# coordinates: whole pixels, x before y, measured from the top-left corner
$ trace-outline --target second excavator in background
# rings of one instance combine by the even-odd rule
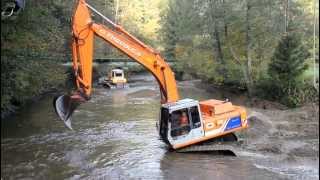
[[[73,68],[76,79],[77,90],[69,95],[62,95],[54,99],[54,106],[57,113],[66,126],[71,128],[71,117],[73,112],[78,105],[89,100],[92,90],[92,65],[94,36],[99,37],[128,56],[133,60],[137,62],[147,69],[155,78],[159,85],[160,89],[161,99],[160,116],[157,125],[161,139],[169,145],[173,149],[180,149],[208,141],[215,140],[236,140],[234,133],[248,127],[246,110],[242,107],[233,105],[231,102],[227,101],[211,99],[202,101],[191,99],[180,99],[174,74],[170,67],[157,51],[144,44],[121,27],[104,16],[90,5],[84,0],[79,0],[76,4],[72,20],[72,46]],[[94,22],[91,17],[90,10],[97,14],[110,24],[108,26]]]
[[[127,80],[125,77],[125,74],[123,69],[121,68],[115,68],[111,70],[106,77],[103,77],[99,78],[99,80],[98,84],[102,85],[108,88],[114,89],[115,88],[126,88],[128,87]]]

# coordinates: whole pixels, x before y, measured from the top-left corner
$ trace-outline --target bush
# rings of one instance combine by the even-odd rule
[[[296,107],[304,104],[310,102],[318,102],[319,98],[319,95],[317,91],[312,85],[312,84],[306,82],[300,81],[296,85],[295,87],[287,88],[280,85],[274,84],[276,83],[272,78],[267,75],[263,75],[259,80],[256,87],[255,95],[261,98],[279,102],[289,107]]]
[[[319,98],[317,90],[311,85],[309,84],[303,83],[298,86],[294,88],[288,88],[286,89],[286,93],[281,99],[280,97],[280,102],[290,107],[296,107],[304,104],[308,102],[318,102]]]
[[[14,110],[24,104],[29,100],[49,90],[63,86],[67,77],[66,70],[59,65],[55,62],[44,60],[32,60],[20,59],[5,57],[1,57],[1,112],[2,116],[9,112],[15,111]]]

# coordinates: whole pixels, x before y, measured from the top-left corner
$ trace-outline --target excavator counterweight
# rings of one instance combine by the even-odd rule
[[[248,127],[246,111],[243,107],[235,106],[230,102],[211,99],[203,101],[199,101],[191,99],[180,99],[174,74],[170,67],[157,51],[146,45],[125,30],[120,26],[114,23],[88,4],[83,0],[79,0],[76,4],[72,21],[72,46],[73,68],[76,79],[77,90],[70,95],[63,95],[54,99],[54,106],[58,115],[67,127],[71,129],[71,121],[72,113],[78,105],[90,99],[92,87],[92,68],[93,48],[94,36],[99,37],[128,56],[129,57],[143,66],[155,77],[159,85],[161,97],[161,104],[160,117],[157,125],[160,137],[173,149],[179,149],[203,142],[221,137],[224,139],[230,139],[225,137],[235,137],[231,139],[237,140],[233,133]],[[96,23],[91,18],[90,10],[96,13],[109,22],[111,27]]]

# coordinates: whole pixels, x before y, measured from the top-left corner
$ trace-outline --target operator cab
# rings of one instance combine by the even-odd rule
[[[111,72],[112,79],[113,78],[119,78],[123,79],[124,77],[124,71],[121,69],[113,69]]]
[[[109,80],[112,84],[117,86],[118,87],[124,87],[122,88],[126,87],[127,79],[126,79],[124,74],[124,70],[123,70],[119,68],[115,68],[117,69],[113,69],[110,73],[111,73],[109,77]]]
[[[98,84],[103,85],[105,87],[107,87],[112,89],[117,88],[125,88],[129,87],[127,83],[127,79],[126,79],[124,74],[124,70],[120,68],[116,68],[114,69],[110,70],[107,76],[99,78]]]
[[[176,144],[181,144],[190,142],[191,140],[195,140],[200,138],[204,136],[202,120],[198,101],[191,99],[185,99],[172,103],[163,104],[161,108],[160,117],[158,124],[158,128],[161,139],[168,144],[172,146]]]

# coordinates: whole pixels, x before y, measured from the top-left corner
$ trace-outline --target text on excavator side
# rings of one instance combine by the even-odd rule
[[[113,35],[114,34],[109,33],[102,29],[99,31],[104,34],[113,41],[115,42],[126,49],[131,52],[137,56],[139,56],[139,57],[143,54],[140,52],[136,49],[130,46],[118,38]]]

